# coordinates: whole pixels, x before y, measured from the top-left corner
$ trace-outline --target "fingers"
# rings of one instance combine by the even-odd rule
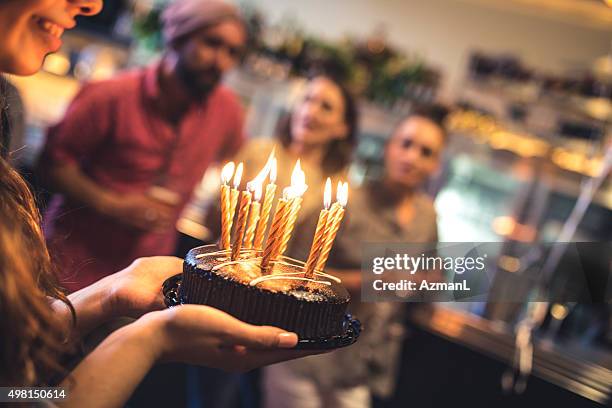
[[[177,257],[171,256],[151,256],[153,257],[143,258],[151,262],[151,264],[155,266],[160,269],[166,270],[171,269],[174,273],[178,273],[182,271],[183,263],[183,259]]]
[[[170,273],[175,274],[180,273],[182,269],[183,260],[179,258],[172,256],[154,256],[150,257],[139,258],[133,261],[132,266],[139,269],[147,270],[148,273],[151,270],[159,270]]]
[[[168,278],[178,274],[182,273],[183,269],[183,260],[175,257],[161,257],[152,257],[150,261],[155,262],[154,270],[156,274],[156,278],[159,282],[160,278],[162,281]],[[159,283],[161,286],[161,281]]]
[[[243,322],[222,311],[207,306],[197,305],[184,305],[164,311],[165,331],[173,335],[168,336],[170,360],[179,361],[186,361],[231,371],[244,372],[257,367],[320,353],[324,351],[299,350],[291,349],[297,345],[298,339],[297,335],[276,327],[251,325]],[[182,353],[187,350],[203,350],[203,354],[198,358],[197,354],[189,353],[189,357],[184,357]],[[186,343],[184,334],[191,340]]]
[[[163,201],[144,195],[136,194],[125,197],[121,204],[123,209],[120,213],[119,217],[123,220],[123,222],[144,230],[163,230],[170,227],[176,215],[176,204],[169,204]]]
[[[149,224],[154,229],[160,230],[164,230],[170,228],[175,217],[175,210],[166,206],[165,204],[156,204],[148,206],[143,215]]]
[[[231,343],[244,346],[250,349],[257,349],[261,350],[283,348],[293,348],[297,343],[298,339],[297,335],[279,328],[267,326],[256,326],[244,323],[239,324],[241,325],[237,325],[236,330],[229,333],[228,340]]]
[[[242,346],[248,349],[259,350],[275,350],[295,347],[298,340],[297,335],[276,327],[266,326],[257,326],[245,323],[222,311],[208,306],[196,305],[183,305],[168,313],[177,315],[171,322],[181,322],[185,329],[193,330],[202,329],[205,335],[218,338],[219,342],[219,347],[228,348],[235,346]]]
[[[149,189],[146,196],[156,201],[157,203],[164,204],[170,207],[175,207],[180,204],[181,198],[179,194],[175,192],[160,186],[154,186]]]
[[[239,345],[255,349],[262,349],[293,348],[297,343],[298,338],[296,334],[276,327],[268,326],[257,326],[246,323],[220,310],[208,306],[194,305],[184,305],[180,308],[188,313],[191,312],[195,313],[210,327],[213,321],[218,328],[224,345],[229,346]]]

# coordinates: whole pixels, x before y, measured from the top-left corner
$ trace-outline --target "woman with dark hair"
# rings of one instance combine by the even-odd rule
[[[310,196],[318,185],[316,181],[323,180],[327,177],[338,177],[344,174],[351,159],[357,135],[358,113],[355,101],[347,89],[339,82],[329,76],[319,75],[308,80],[301,98],[292,109],[279,123],[276,138],[253,138],[243,147],[234,160],[245,164],[245,174],[243,179],[250,180],[265,165],[269,152],[275,148],[279,171],[277,184],[281,186],[290,181],[291,170],[297,159],[300,159],[302,166],[311,171],[306,171],[308,183],[311,187]]]
[[[325,173],[331,176],[345,171],[351,159],[357,135],[358,115],[356,103],[349,91],[339,82],[330,77],[322,76],[316,76],[309,80],[303,99],[281,123],[280,130],[277,137],[283,147],[292,152],[296,156],[307,158],[315,153],[320,159],[320,166]]]
[[[69,406],[122,406],[149,369],[158,361],[186,362],[231,370],[245,370],[266,364],[307,355],[303,352],[279,349],[296,346],[297,336],[277,328],[249,325],[211,307],[188,305],[164,310],[160,289],[163,279],[181,272],[182,260],[171,257],[140,258],[127,268],[67,297],[58,286],[51,257],[46,247],[34,198],[23,180],[7,161],[8,133],[4,98],[0,92],[0,140],[4,154],[0,157],[0,316],[0,385],[17,387],[61,384],[69,397],[61,403]],[[27,76],[38,70],[46,54],[60,48],[62,31],[74,27],[76,16],[97,14],[102,6],[102,0],[2,0],[0,4],[0,72]],[[138,319],[111,334],[80,362],[69,375],[61,362],[80,338],[103,323],[119,316],[128,316]]]
[[[290,185],[292,170],[298,158],[305,173],[309,192],[304,195],[293,239],[289,244],[287,255],[303,257],[300,247],[310,248],[311,242],[302,241],[300,237],[311,237],[317,223],[310,219],[312,214],[318,214],[323,202],[323,188],[326,178],[330,177],[334,181],[346,179],[348,165],[351,159],[357,135],[358,115],[356,104],[352,96],[341,83],[327,76],[319,75],[308,80],[301,98],[293,107],[290,113],[280,121],[276,138],[254,138],[248,141],[233,160],[237,163],[244,162],[244,172],[242,180],[247,181],[252,180],[265,165],[270,153],[274,148],[278,166],[278,173],[276,183],[280,188]],[[217,237],[220,232],[219,209],[215,208],[207,215],[207,225]]]

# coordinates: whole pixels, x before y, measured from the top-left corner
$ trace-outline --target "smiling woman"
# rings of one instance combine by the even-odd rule
[[[40,67],[46,55],[58,51],[62,44],[61,37],[65,30],[73,28],[75,24],[75,18],[79,15],[93,15],[99,13],[103,5],[103,0],[3,0],[0,4],[0,71],[20,75],[29,75],[35,73]]]
[[[228,370],[241,371],[315,353],[311,351],[287,350],[297,345],[297,335],[275,327],[250,325],[234,318],[228,314],[206,306],[187,305],[170,309],[164,307],[160,289],[164,280],[182,271],[182,260],[171,257],[154,257],[137,259],[128,267],[67,296],[58,287],[50,254],[46,246],[34,197],[21,177],[7,162],[7,153],[1,143],[8,145],[5,135],[10,133],[5,119],[0,119],[0,186],[0,334],[0,387],[47,386],[63,386],[67,396],[61,406],[76,407],[89,406],[110,407],[123,406],[138,384],[156,362],[185,362]],[[101,9],[102,0],[0,0],[0,88],[2,84],[2,73],[22,75],[35,73],[48,53],[58,49],[63,31],[74,26],[76,15],[93,15]],[[73,349],[71,345],[79,341],[93,329],[121,316],[129,316],[137,320],[110,334],[69,373],[62,363]],[[0,116],[6,116],[5,97],[0,89]],[[176,4],[198,1],[200,5],[221,0],[180,0]]]

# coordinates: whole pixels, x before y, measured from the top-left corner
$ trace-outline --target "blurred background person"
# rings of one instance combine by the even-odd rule
[[[384,176],[380,182],[367,184],[351,192],[346,219],[339,233],[325,271],[340,278],[351,294],[350,312],[360,318],[365,329],[355,345],[326,356],[311,357],[300,361],[278,364],[264,369],[264,405],[268,408],[293,407],[369,407],[373,398],[382,402],[393,395],[400,359],[405,304],[397,302],[360,303],[362,251],[362,242],[394,243],[412,243],[435,244],[438,240],[436,213],[432,199],[421,190],[427,180],[438,171],[446,141],[446,132],[443,124],[446,110],[440,107],[418,108],[400,122],[386,144],[384,156]],[[299,259],[307,259],[308,243],[296,233],[292,254]]]
[[[246,32],[237,8],[218,0],[180,0],[169,5],[162,17],[166,47],[160,61],[143,68],[128,72],[111,79],[85,85],[71,104],[61,122],[49,129],[47,142],[40,163],[57,193],[45,214],[45,228],[47,239],[61,265],[63,284],[72,291],[87,285],[107,274],[124,267],[139,256],[173,254],[176,238],[175,223],[193,188],[209,165],[235,153],[242,142],[242,109],[235,95],[219,83],[223,75],[238,63],[246,40]]]

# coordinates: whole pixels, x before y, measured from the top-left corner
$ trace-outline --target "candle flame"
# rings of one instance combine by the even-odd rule
[[[271,162],[270,171],[270,183],[274,184],[276,182],[277,174],[277,159],[274,157],[273,157]]]
[[[222,168],[221,175],[221,181],[224,185],[228,184],[231,179],[234,172],[235,166],[234,162],[229,162]]]
[[[276,164],[276,160],[274,156],[275,151],[275,147],[274,147],[268,158],[265,165],[262,169],[257,175],[253,181],[257,181],[263,184],[264,180],[270,173],[270,178],[272,183],[274,183],[276,176],[276,170],[275,166]]]
[[[270,175],[270,180],[273,184],[276,178],[276,165],[275,150],[275,146],[274,146],[269,156],[265,166],[266,171],[265,174],[264,179],[269,173]]]
[[[328,210],[331,204],[331,198],[332,194],[331,181],[329,177],[328,177],[325,184],[324,195],[324,208]]]
[[[291,180],[291,186],[293,197],[298,197],[302,196],[305,192],[309,186],[306,185],[305,174],[302,170],[300,164],[300,160],[298,159],[292,173]]]
[[[241,161],[237,167],[236,171],[234,175],[233,183],[233,187],[234,189],[238,189],[239,188],[243,172],[243,164]]]
[[[263,183],[268,174],[269,169],[267,164],[257,175],[250,183]]]
[[[273,149],[272,149],[267,161],[266,165],[270,165],[272,161],[275,157],[275,150],[276,146],[273,146]]]
[[[300,163],[300,160],[298,159],[294,167],[291,177],[291,184],[292,186],[299,185],[301,180],[302,174],[303,174]]]
[[[340,188],[340,185],[337,191],[337,201],[342,207],[346,207],[348,200],[348,183],[344,182]]]

